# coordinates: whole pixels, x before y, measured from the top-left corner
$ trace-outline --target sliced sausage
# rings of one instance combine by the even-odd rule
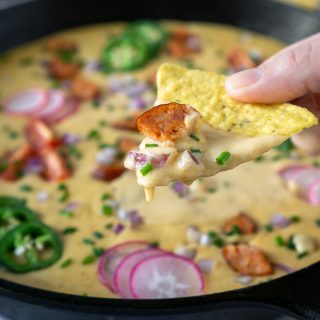
[[[88,99],[92,99],[99,95],[99,87],[93,82],[83,78],[84,77],[76,77],[72,82],[71,89],[72,95],[77,98],[86,100]]]
[[[223,232],[227,234],[233,231],[234,226],[238,227],[242,234],[253,234],[255,233],[257,228],[254,220],[246,214],[245,213],[241,213],[227,221],[223,227]]]

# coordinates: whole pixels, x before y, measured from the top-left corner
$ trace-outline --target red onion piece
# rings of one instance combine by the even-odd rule
[[[183,197],[187,195],[189,190],[188,187],[188,186],[181,182],[174,182],[172,186],[173,191],[179,195],[181,197]]]
[[[66,145],[74,145],[81,141],[83,139],[80,135],[69,133],[67,133],[62,136],[62,143]]]
[[[253,279],[251,276],[245,275],[241,275],[243,276],[238,276],[235,278],[236,282],[237,282],[243,285],[247,285],[251,284],[251,283]]]
[[[117,235],[121,233],[124,229],[125,228],[123,224],[120,223],[116,224],[113,228],[113,232]]]
[[[188,153],[190,157],[193,161],[194,163],[199,164],[199,162],[197,158],[191,153],[193,152],[188,151]]]
[[[71,211],[73,211],[79,207],[80,203],[75,201],[74,202],[70,202],[67,204],[66,205],[64,208],[64,210]]]
[[[128,219],[130,223],[131,228],[133,228],[133,229],[143,224],[143,219],[139,214],[137,210],[133,210],[128,212]]]
[[[282,214],[280,213],[276,213],[278,214],[274,214],[271,218],[270,223],[273,227],[278,228],[284,228],[290,225],[291,221],[290,219],[286,217]]]
[[[291,273],[296,271],[295,269],[287,265],[280,263],[274,263],[274,265],[273,263],[274,267],[285,273]]]
[[[214,265],[214,261],[211,259],[202,259],[198,261],[198,264],[200,268],[203,273],[208,273],[212,271]]]

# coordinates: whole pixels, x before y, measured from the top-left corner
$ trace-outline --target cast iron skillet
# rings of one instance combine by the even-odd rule
[[[320,262],[300,271],[276,280],[244,289],[198,297],[164,300],[127,300],[92,298],[51,292],[20,285],[0,279],[0,313],[19,320],[80,320],[89,318],[93,320],[122,319],[146,319],[150,318],[183,320],[196,319],[270,319],[277,314],[286,314],[301,319],[320,319]],[[266,0],[230,0],[158,1],[136,0],[128,2],[120,1],[86,0],[69,1],[47,0],[0,0],[0,51],[4,50],[58,30],[70,27],[105,21],[131,20],[141,18],[160,18],[206,21],[218,22],[242,27],[268,34],[289,42],[298,40],[320,30],[320,22],[316,15]]]

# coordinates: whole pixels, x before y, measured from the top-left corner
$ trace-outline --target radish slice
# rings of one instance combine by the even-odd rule
[[[133,298],[130,289],[130,274],[135,265],[146,258],[154,256],[157,256],[162,253],[163,255],[167,254],[156,248],[149,248],[151,249],[146,249],[133,252],[124,257],[120,262],[117,267],[114,273],[113,282],[113,286],[116,292],[123,298]]]
[[[78,111],[79,106],[79,102],[73,99],[71,100],[68,101],[68,102],[64,104],[63,108],[59,108],[61,109],[56,113],[46,119],[50,124],[54,124],[59,122],[70,116],[77,111]]]
[[[45,108],[38,113],[37,112],[37,116],[41,118],[54,117],[61,110],[64,105],[66,100],[66,96],[65,95],[62,91],[58,90],[49,90],[48,93],[49,99],[47,104]]]
[[[287,181],[289,180],[293,180],[296,176],[298,174],[303,170],[304,170],[310,167],[307,166],[305,165],[293,165],[295,166],[286,167],[283,169],[279,171],[279,175],[285,180]]]
[[[316,180],[309,186],[307,196],[310,203],[316,205],[320,205],[320,179]]]
[[[31,90],[26,90],[9,97],[4,102],[4,108],[7,113],[18,115],[33,115],[39,112],[45,108],[48,102],[48,91],[41,89],[29,89]]]
[[[316,168],[310,167],[298,173],[294,179],[294,181],[298,186],[300,190],[304,193],[305,193],[307,187],[315,181],[315,180],[320,179],[320,169],[318,168]]]
[[[108,249],[100,259],[98,266],[98,277],[101,282],[107,287],[114,292],[115,292],[113,285],[113,278],[114,272],[122,259],[126,255],[139,250],[145,249],[151,247],[147,242],[139,241],[128,241],[112,247]]]
[[[157,256],[146,258],[135,265],[130,275],[130,288],[134,298],[143,299],[150,299],[173,298],[199,295],[203,293],[204,285],[204,278],[198,266],[189,259],[171,254],[164,255],[162,254]]]

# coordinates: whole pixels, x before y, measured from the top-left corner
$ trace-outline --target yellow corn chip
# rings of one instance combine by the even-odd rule
[[[228,96],[224,88],[225,76],[214,73],[197,70],[189,70],[183,67],[172,64],[163,64],[159,69],[157,75],[158,98],[156,104],[176,102],[190,105],[199,112],[210,126],[216,129],[249,136],[274,135],[290,136],[299,132],[304,129],[314,125],[318,122],[315,116],[305,108],[299,107],[288,103],[268,105],[258,104],[248,104],[239,102]]]

